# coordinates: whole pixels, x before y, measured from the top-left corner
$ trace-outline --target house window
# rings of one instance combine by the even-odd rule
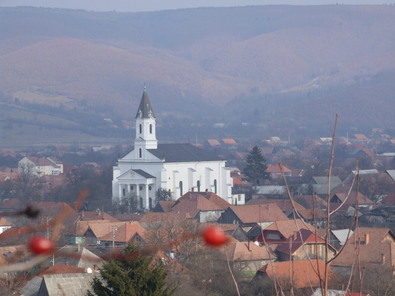
[[[183,183],[181,180],[179,183],[180,192],[180,196],[184,195],[183,194]]]
[[[214,179],[214,193],[217,194],[217,181],[218,180]]]
[[[152,125],[151,123],[149,127],[150,133],[151,135],[152,133],[152,129],[153,131],[152,126]]]
[[[197,191],[200,192],[200,180],[198,180],[197,183]]]
[[[142,131],[142,124],[139,124],[139,132],[141,135]]]
[[[149,209],[152,209],[152,198],[149,198]]]
[[[142,150],[143,149],[139,148],[139,158],[142,158]]]
[[[139,199],[140,203],[140,209],[143,209],[143,198],[141,198]]]
[[[149,186],[149,190],[151,191],[152,190],[152,186],[150,184]]]

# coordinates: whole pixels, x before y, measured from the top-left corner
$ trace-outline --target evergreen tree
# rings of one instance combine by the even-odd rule
[[[244,174],[248,177],[248,181],[254,185],[255,186],[259,185],[260,180],[267,179],[271,178],[270,177],[269,173],[266,172],[267,169],[266,160],[262,153],[261,149],[256,146],[255,145],[249,153],[246,159],[246,165],[243,171]]]
[[[125,250],[121,259],[113,259],[103,265],[100,271],[101,277],[95,277],[91,285],[93,292],[88,292],[88,296],[169,296],[173,294],[174,289],[167,284],[167,273],[162,265],[153,265],[150,257],[142,254],[136,246],[129,244]]]

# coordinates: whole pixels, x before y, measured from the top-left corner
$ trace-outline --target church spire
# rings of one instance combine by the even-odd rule
[[[144,91],[137,112],[135,120],[136,120],[136,130],[135,147],[139,149],[139,156],[142,157],[144,149],[157,149],[156,128],[156,120],[145,86],[144,87]]]
[[[144,89],[143,93],[137,113],[135,118],[155,118],[155,116],[146,90],[146,86],[144,84]]]

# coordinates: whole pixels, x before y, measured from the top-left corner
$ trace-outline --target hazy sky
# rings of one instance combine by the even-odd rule
[[[93,10],[98,11],[127,11],[131,12],[138,11],[150,11],[172,9],[182,8],[203,7],[236,6],[261,5],[274,4],[303,5],[332,4],[372,4],[379,5],[387,3],[393,3],[393,0],[337,0],[291,0],[286,1],[280,0],[137,0],[55,0],[0,0],[0,7],[5,6],[24,6],[47,7],[51,7],[77,9]]]

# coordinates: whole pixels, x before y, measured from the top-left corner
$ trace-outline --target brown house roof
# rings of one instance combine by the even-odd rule
[[[325,264],[323,261],[315,259],[316,260],[300,260],[277,262],[270,262],[262,268],[258,270],[258,274],[265,274],[272,280],[276,279],[281,281],[279,282],[284,282],[292,283],[295,288],[305,288],[316,287],[320,286],[320,278],[319,274],[324,275]]]
[[[0,226],[11,226],[14,224],[8,220],[4,217],[0,217]]]
[[[358,260],[363,264],[380,264],[378,265],[386,264],[392,268],[395,267],[395,238],[393,233],[388,228],[358,227],[347,242],[343,250],[333,262],[333,265],[342,266],[352,266],[356,257],[356,253],[358,250]]]
[[[259,246],[254,243],[246,242],[233,241],[233,242],[227,245],[226,250],[231,261],[244,261],[267,260],[272,260],[276,257],[274,253],[265,247]]]
[[[131,222],[124,222],[118,227],[114,230],[114,234],[112,230],[111,231],[99,239],[102,241],[110,241],[126,243],[128,242],[137,234],[144,239],[146,232],[145,228],[142,227],[139,222],[135,221]]]
[[[77,221],[75,229],[75,235],[78,236],[83,236],[88,230],[92,231],[94,235],[98,238],[102,237],[108,233],[112,232],[113,227],[120,227],[124,222],[112,222],[108,220],[91,220],[87,221]]]
[[[229,209],[239,218],[242,223],[252,223],[267,222],[271,222],[281,220],[288,220],[287,216],[286,216],[276,204],[266,204],[262,205],[252,205],[230,206]]]
[[[226,201],[217,195],[211,192],[188,192],[180,197],[175,204],[171,207],[171,212],[180,212],[189,213],[190,217],[195,217],[199,211],[220,210],[224,210],[231,205]]]
[[[271,204],[275,204],[284,212],[289,212],[293,211],[293,208],[291,200],[287,199],[267,199],[261,198],[259,199],[252,199],[245,204],[248,205]],[[298,203],[294,201],[293,203],[295,208],[297,211],[306,210],[303,206]]]
[[[179,222],[187,220],[192,218],[190,214],[185,212],[149,212],[141,216],[139,222],[142,223],[150,223],[166,221],[167,222]]]
[[[281,171],[278,165],[268,164],[267,166],[267,170],[265,170],[269,173],[275,173],[280,174],[281,172]],[[283,165],[282,166],[283,172],[286,173],[292,173],[292,170],[287,167]]]
[[[288,220],[274,221],[272,224],[265,228],[265,230],[278,230],[285,238],[289,238],[291,236],[296,232],[302,229],[307,229],[311,231],[312,232],[314,232],[314,226],[310,225],[311,224],[305,223],[299,219],[290,219]]]

